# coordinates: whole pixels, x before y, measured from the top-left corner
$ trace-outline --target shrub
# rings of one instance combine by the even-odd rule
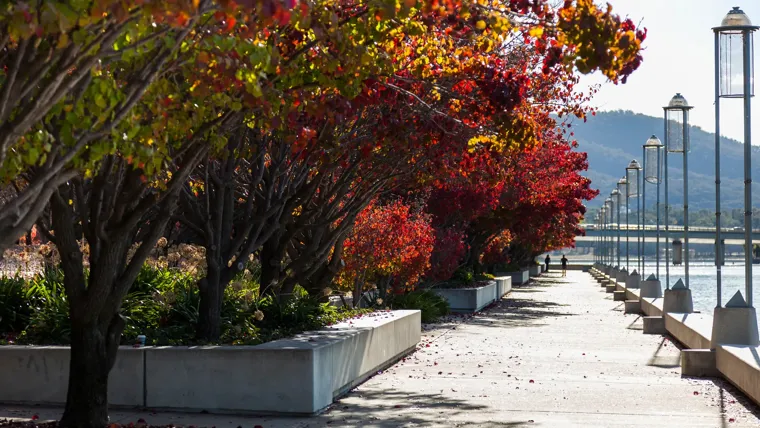
[[[471,268],[467,267],[463,267],[458,269],[455,273],[452,279],[457,282],[467,285],[473,284],[475,280],[475,276]]]
[[[390,306],[396,309],[417,309],[421,311],[421,322],[428,323],[434,322],[442,316],[447,315],[450,311],[450,307],[447,300],[429,289],[420,289],[408,293],[391,296]]]
[[[31,307],[30,302],[26,295],[27,291],[26,282],[23,277],[17,276],[0,278],[0,332],[16,333],[21,331],[28,323],[31,313]]]
[[[290,336],[303,331],[317,329],[367,311],[336,308],[313,299],[298,286],[293,299],[281,303],[268,296],[260,297],[257,270],[248,270],[239,275],[225,291],[222,309],[222,342],[233,344],[257,344]],[[121,312],[127,322],[121,339],[125,345],[134,343],[138,335],[145,335],[150,345],[189,345],[198,343],[195,338],[200,302],[196,278],[179,270],[157,268],[145,265],[142,269],[123,303]],[[57,269],[48,269],[29,281],[19,277],[0,279],[0,333],[20,333],[16,339],[21,343],[36,344],[70,344],[70,331],[69,306],[63,289],[62,272]]]
[[[69,316],[69,307],[63,284],[63,273],[60,269],[52,268],[46,268],[41,274],[37,275],[28,283],[27,298],[32,310],[28,326],[24,330],[18,338],[23,343],[66,344],[70,342],[71,326]]]

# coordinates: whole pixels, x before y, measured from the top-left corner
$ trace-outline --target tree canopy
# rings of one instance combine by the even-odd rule
[[[35,224],[59,249],[72,326],[70,386],[61,426],[103,427],[107,420],[107,382],[123,328],[120,307],[140,269],[162,238],[171,237],[203,248],[204,267],[197,276],[200,298],[197,339],[211,343],[219,340],[223,291],[252,259],[261,265],[261,291],[287,303],[298,287],[319,300],[335,287],[361,295],[368,287],[402,293],[423,283],[448,279],[463,266],[479,271],[507,264],[524,264],[541,251],[570,245],[585,211],[582,203],[596,195],[580,172],[587,167],[585,155],[575,152],[566,118],[586,118],[592,93],[578,87],[579,75],[599,71],[614,83],[623,83],[639,67],[646,31],[590,0],[567,0],[557,6],[546,0],[83,0],[67,1],[9,2],[0,7],[0,178],[5,186],[0,214],[0,249],[6,250]]]

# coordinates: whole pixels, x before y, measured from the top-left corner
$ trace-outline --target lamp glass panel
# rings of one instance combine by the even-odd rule
[[[753,34],[748,31],[744,32],[740,31],[722,31],[719,35],[719,66],[720,96],[728,98],[736,98],[744,96],[744,70],[743,47],[745,35],[750,46],[749,53],[750,51],[750,95],[754,95],[754,81],[753,76],[754,72],[753,55]]]
[[[685,146],[684,125],[685,111],[681,109],[668,109],[665,113],[666,117],[667,149],[670,152],[684,152]]]
[[[649,147],[645,149],[645,158],[646,168],[644,172],[644,177],[646,181],[652,184],[660,183],[660,175],[662,158],[660,149],[657,147]]]
[[[626,169],[626,178],[628,183],[627,188],[627,193],[628,197],[635,197],[639,196],[639,170],[634,168]]]

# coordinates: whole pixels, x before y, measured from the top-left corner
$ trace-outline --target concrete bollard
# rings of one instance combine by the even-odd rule
[[[625,284],[626,288],[631,289],[639,289],[640,287],[641,278],[639,274],[635,269],[628,277],[625,282]]]
[[[626,295],[625,291],[613,291],[613,300],[616,301],[625,301],[626,299]]]
[[[665,290],[663,304],[663,313],[694,313],[691,290],[686,288],[681,279],[669,290]]]
[[[652,274],[645,280],[641,284],[641,291],[640,296],[643,298],[662,298],[662,289],[660,281]]]
[[[615,281],[621,284],[625,284],[627,280],[628,276],[628,272],[624,269],[618,271],[618,272],[615,277]]]
[[[758,326],[755,308],[748,307],[740,291],[737,291],[735,295],[727,302],[726,307],[719,308],[715,308],[714,312],[712,332],[711,337],[711,347],[715,347],[722,344],[729,345],[740,345],[756,347],[760,344],[760,339],[758,333]]]

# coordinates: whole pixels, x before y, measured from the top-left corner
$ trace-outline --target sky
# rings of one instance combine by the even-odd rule
[[[636,23],[648,29],[647,39],[644,43],[643,62],[640,68],[631,76],[626,84],[613,85],[599,74],[582,77],[581,84],[585,86],[600,83],[602,87],[591,103],[600,110],[628,110],[662,118],[663,112],[662,108],[679,91],[694,108],[690,115],[690,123],[711,132],[715,131],[714,92],[714,34],[711,29],[719,25],[722,19],[733,6],[740,6],[756,26],[760,24],[760,0],[607,0],[613,7],[613,13],[629,17]],[[721,134],[744,142],[742,99],[723,99],[721,103]],[[753,145],[760,145],[760,104],[756,102],[760,95],[760,85],[756,84],[755,92],[758,96],[752,104]],[[755,66],[760,66],[760,50],[757,46],[760,41],[760,30],[755,35]]]

